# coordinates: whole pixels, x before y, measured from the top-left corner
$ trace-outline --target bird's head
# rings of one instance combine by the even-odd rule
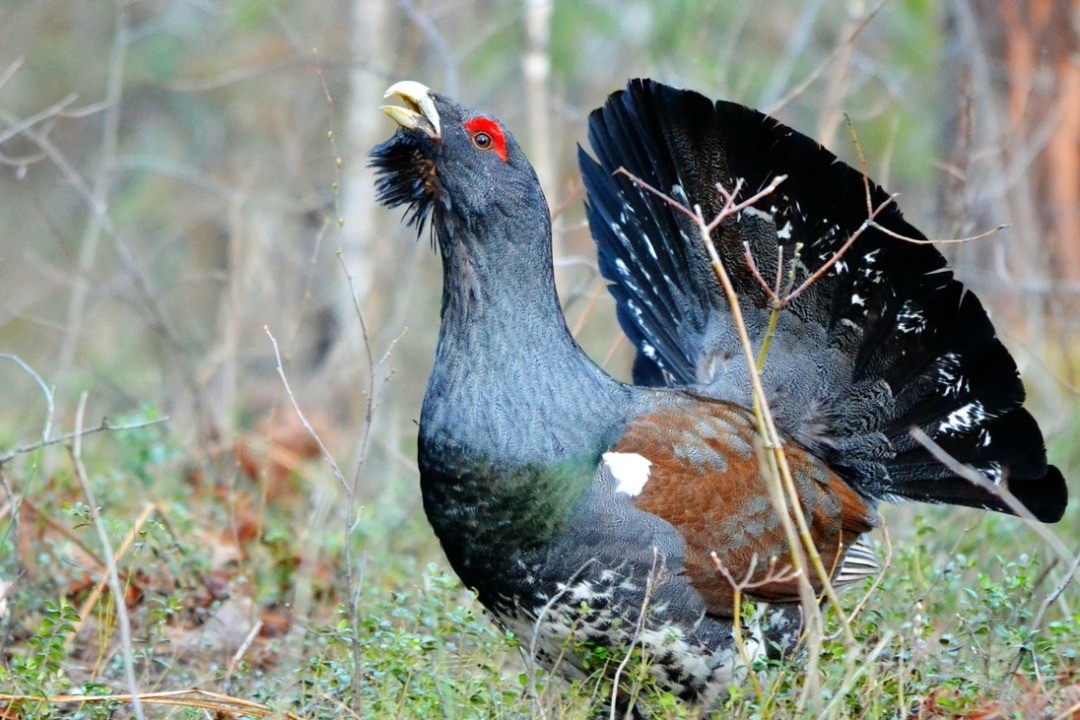
[[[481,218],[510,214],[511,209],[535,201],[538,194],[542,200],[536,175],[511,133],[492,115],[463,106],[415,81],[402,81],[386,90],[385,97],[397,97],[404,104],[383,106],[382,110],[400,126],[395,134],[372,150],[371,163],[378,173],[377,190],[379,202],[390,208],[407,205],[408,224],[421,228],[434,210],[437,221],[469,226]]]

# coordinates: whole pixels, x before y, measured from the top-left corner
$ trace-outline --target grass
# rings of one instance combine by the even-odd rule
[[[134,664],[141,693],[146,717],[216,717],[591,718],[611,687],[598,679],[570,684],[527,668],[516,639],[500,631],[448,570],[415,498],[412,477],[395,478],[400,490],[364,505],[352,533],[360,558],[357,623],[350,622],[341,567],[345,539],[332,520],[312,531],[310,519],[334,483],[318,458],[297,459],[286,472],[252,449],[201,465],[185,455],[165,424],[87,437],[83,458],[114,548],[132,626]],[[856,647],[845,641],[832,612],[820,668],[821,698],[804,698],[800,658],[753,667],[754,681],[741,677],[718,712],[730,718],[1080,717],[1080,593],[1071,585],[1043,608],[1067,573],[1067,564],[1017,519],[970,511],[909,506],[889,512],[893,549],[890,568],[853,623]],[[102,587],[104,560],[66,452],[56,446],[21,455],[3,467],[5,483],[24,498],[15,524],[10,513],[0,517],[0,584],[8,589],[0,615],[0,718],[129,716],[116,617],[108,589]],[[633,662],[622,676],[654,718],[695,717],[695,712],[651,686],[644,668]],[[1075,503],[1056,533],[1072,548],[1080,524]],[[862,600],[868,585],[841,594],[847,614]],[[597,667],[623,658],[597,652]],[[155,418],[155,410],[147,409],[127,425]]]

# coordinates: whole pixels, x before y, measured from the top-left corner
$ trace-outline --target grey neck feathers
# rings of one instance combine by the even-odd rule
[[[421,417],[421,464],[482,463],[504,468],[549,464],[599,452],[598,445],[610,441],[627,396],[626,388],[606,375],[582,352],[569,333],[557,298],[552,271],[550,222],[545,205],[542,212],[512,214],[494,213],[483,228],[464,227],[449,212],[435,220],[444,268],[444,284],[439,342]]]

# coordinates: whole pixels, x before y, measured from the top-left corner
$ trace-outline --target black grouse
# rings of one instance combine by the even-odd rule
[[[454,570],[500,623],[516,632],[542,663],[575,677],[588,670],[578,649],[593,644],[614,650],[641,647],[659,681],[690,702],[706,703],[724,691],[740,661],[733,640],[734,590],[715,565],[713,553],[733,578],[758,577],[743,594],[758,602],[758,624],[747,640],[752,654],[782,652],[796,644],[800,628],[797,579],[769,570],[767,559],[792,557],[763,470],[748,365],[733,316],[694,219],[677,207],[698,208],[706,222],[775,184],[775,189],[723,220],[711,234],[740,303],[754,353],[769,339],[761,377],[815,546],[841,585],[874,571],[871,550],[859,540],[878,523],[878,502],[912,500],[1010,511],[1006,491],[1042,522],[1058,521],[1068,500],[1063,476],[1047,463],[1042,433],[1026,409],[1016,365],[998,338],[978,299],[958,282],[938,250],[899,238],[923,239],[880,188],[807,137],[752,109],[645,80],[634,80],[589,116],[589,138],[596,159],[580,151],[588,218],[623,330],[637,348],[633,386],[614,380],[583,353],[567,329],[553,281],[550,213],[536,176],[516,140],[501,122],[409,80],[387,90],[404,104],[382,108],[401,127],[371,153],[382,204],[407,207],[409,225],[432,227],[444,268],[440,335],[419,425],[419,463],[424,508]],[[988,478],[982,485],[958,476],[911,434],[916,427],[949,455]],[[817,278],[774,314],[773,279],[796,289]]]

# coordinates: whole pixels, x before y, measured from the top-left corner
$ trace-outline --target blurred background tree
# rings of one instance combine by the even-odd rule
[[[123,414],[151,403],[167,416],[196,459],[229,458],[234,437],[257,429],[285,401],[265,326],[279,339],[298,402],[322,423],[334,453],[349,458],[364,422],[367,372],[363,341],[395,371],[380,399],[364,483],[374,495],[404,484],[411,498],[413,428],[434,343],[439,291],[438,262],[391,215],[375,206],[365,152],[394,128],[377,110],[385,86],[408,77],[494,113],[515,130],[536,165],[556,214],[560,285],[570,321],[589,351],[619,374],[627,366],[582,219],[575,155],[589,111],[632,76],[650,76],[758,107],[824,142],[847,162],[859,162],[847,116],[875,179],[901,195],[906,215],[932,238],[971,235],[1008,222],[1010,229],[966,245],[945,247],[963,277],[1006,324],[1001,328],[1038,391],[1036,411],[1052,434],[1074,419],[1076,293],[1080,285],[1080,83],[1077,66],[1076,0],[933,3],[928,0],[759,0],[755,2],[608,0],[275,0],[101,0],[5,3],[0,9],[0,283],[0,351],[20,356],[57,390],[57,423],[69,426],[79,391],[88,390],[90,417]],[[13,365],[1,366],[0,443],[32,440],[42,402],[35,384]],[[348,268],[368,328],[363,336],[344,268]]]

